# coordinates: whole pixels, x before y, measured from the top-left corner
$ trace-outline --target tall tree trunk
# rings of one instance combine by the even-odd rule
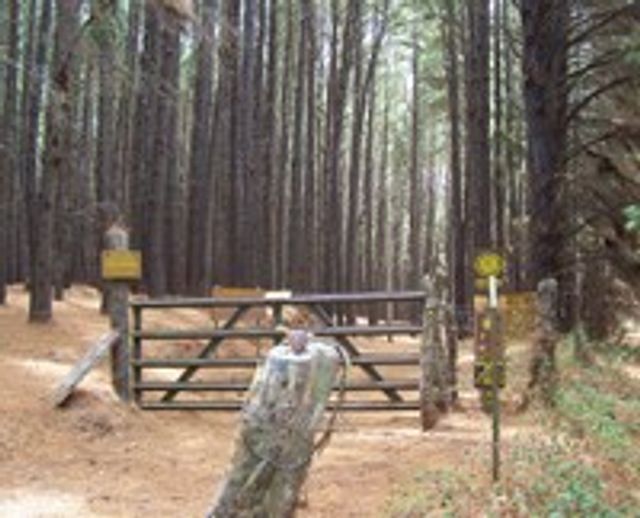
[[[256,0],[245,0],[243,16],[243,45],[238,88],[239,94],[237,114],[237,138],[234,144],[235,154],[237,155],[236,182],[237,224],[235,250],[235,260],[240,269],[237,273],[236,282],[255,285],[257,264],[254,246],[255,242],[252,236],[252,229],[257,229],[257,209],[255,197],[255,173],[253,131],[253,123],[256,101],[256,95],[260,91],[254,86],[255,78]]]
[[[277,194],[273,184],[273,172],[274,160],[277,156],[276,121],[276,111],[278,74],[279,42],[278,36],[279,20],[278,14],[279,10],[278,0],[271,0],[269,14],[269,32],[268,59],[266,83],[266,96],[261,130],[262,134],[261,166],[262,204],[262,218],[266,226],[264,234],[264,247],[262,251],[262,277],[266,285],[273,287],[276,283],[276,251],[278,242],[276,238],[276,226],[277,220],[275,207]]]
[[[294,109],[294,120],[292,140],[292,151],[290,189],[288,256],[288,273],[289,285],[293,288],[298,290],[304,286],[304,265],[303,234],[304,230],[303,207],[303,186],[302,177],[304,141],[303,136],[303,130],[306,84],[306,67],[314,64],[307,64],[307,55],[306,51],[308,32],[308,1],[304,0],[301,5],[298,15],[300,19],[298,39],[297,64]]]
[[[529,171],[531,234],[531,264],[534,280],[540,282],[541,309],[545,306],[545,292],[550,299],[557,298],[558,292],[563,293],[565,278],[553,279],[559,276],[560,257],[563,251],[562,232],[563,215],[560,200],[559,180],[562,176],[565,163],[567,134],[566,120],[567,106],[566,90],[567,68],[567,31],[569,20],[569,3],[562,0],[521,0],[521,11],[524,35],[523,64],[525,110],[527,125],[527,163]],[[552,329],[557,317],[557,308],[549,302],[547,309],[548,333],[542,333],[535,360],[540,369],[532,369],[529,387],[539,385],[543,395],[549,395],[553,389],[554,379],[556,342]]]
[[[504,130],[507,137],[504,153],[504,161],[508,184],[508,207],[509,211],[508,244],[511,252],[508,263],[509,283],[516,291],[521,289],[522,237],[523,232],[522,223],[523,219],[522,208],[522,203],[520,195],[521,189],[522,175],[518,165],[514,142],[518,142],[521,136],[515,123],[515,109],[518,98],[514,92],[514,56],[509,46],[505,42],[504,63]],[[504,0],[502,15],[505,35],[508,27],[511,12],[510,7],[510,2]]]
[[[256,233],[252,246],[252,261],[253,276],[252,283],[257,286],[268,287],[268,279],[265,275],[265,262],[268,268],[268,253],[265,253],[269,226],[269,219],[263,217],[265,209],[263,205],[265,200],[264,190],[268,188],[264,181],[262,158],[264,153],[264,120],[265,104],[267,100],[267,88],[265,84],[266,63],[266,45],[269,28],[268,20],[268,0],[259,0],[258,11],[258,32],[255,44],[254,76],[255,90],[251,130],[253,142],[249,185],[250,226]]]
[[[468,300],[468,290],[466,284],[466,259],[467,225],[463,211],[464,188],[463,183],[463,174],[461,160],[461,121],[460,98],[459,50],[458,42],[457,19],[454,0],[445,0],[445,18],[443,23],[447,89],[448,115],[450,127],[450,137],[449,164],[451,179],[450,222],[451,234],[451,265],[450,270],[452,281],[452,296],[458,329],[462,330],[467,327],[466,318],[466,311],[469,305]]]
[[[316,32],[316,12],[313,0],[306,0],[304,4],[308,24],[307,29],[308,33],[307,58],[307,95],[306,112],[307,122],[305,190],[304,231],[305,239],[304,244],[305,276],[307,290],[318,288],[319,270],[317,263],[317,206],[319,194],[317,187],[316,162],[316,143],[317,125],[320,118],[316,116],[317,91],[316,84],[316,56],[318,45],[318,36]]]
[[[53,255],[53,277],[55,300],[62,300],[64,292],[72,283],[72,275],[73,257],[75,253],[75,244],[73,240],[73,220],[72,209],[74,194],[73,180],[78,162],[72,158],[76,140],[77,107],[80,101],[79,61],[73,47],[75,46],[74,35],[79,31],[79,0],[59,0],[57,10],[56,44],[59,48],[59,56],[54,56],[53,69],[54,93],[59,94],[59,106],[53,106],[53,110],[59,110],[60,114],[53,114],[57,121],[53,126],[60,134],[52,137],[54,143],[59,138],[59,155],[65,158],[59,172],[55,195],[56,199],[54,248]]]
[[[467,0],[468,14],[468,74],[466,95],[467,101],[466,105],[467,131],[466,159],[467,177],[470,182],[470,215],[473,219],[473,245],[476,253],[492,246],[491,229],[491,182],[489,132],[489,101],[490,97],[489,64],[489,0]]]
[[[419,60],[420,52],[417,31],[414,27],[412,47],[412,93],[411,126],[410,161],[409,170],[409,271],[408,286],[414,289],[418,289],[421,278],[420,265],[420,218],[421,208],[420,200],[422,191],[419,180],[420,176],[420,165],[419,161],[420,149],[420,142],[422,136],[420,122],[420,75]]]
[[[359,3],[353,16],[357,21],[354,29],[353,44],[353,97],[351,137],[349,157],[348,179],[346,183],[347,191],[347,207],[344,211],[346,232],[346,240],[342,241],[339,247],[344,275],[343,287],[346,291],[356,291],[358,272],[358,258],[361,248],[359,228],[359,216],[363,130],[366,112],[366,93],[364,84],[363,57],[364,50],[362,41],[364,34],[360,26],[362,14],[362,8]]]
[[[169,30],[166,35],[165,63],[163,76],[166,86],[165,98],[166,106],[166,123],[163,127],[165,136],[164,148],[167,155],[164,166],[166,170],[166,203],[164,208],[165,218],[165,235],[164,254],[166,259],[167,291],[172,294],[184,294],[186,290],[186,260],[185,253],[187,249],[186,242],[186,197],[182,167],[180,144],[182,135],[179,126],[180,104],[180,58],[181,54],[180,33],[180,27],[176,24],[169,26]]]
[[[42,6],[37,34],[37,43],[35,49],[35,75],[29,82],[25,134],[25,189],[29,234],[30,296],[29,317],[31,321],[49,321],[52,316],[52,249],[53,195],[55,187],[55,179],[52,175],[58,172],[58,167],[51,168],[46,167],[39,182],[38,176],[39,148],[38,141],[43,89],[46,78],[47,49],[50,42],[50,31],[53,11],[52,0],[44,0]],[[37,16],[34,11],[31,16]]]
[[[374,184],[375,167],[374,158],[374,151],[377,95],[376,75],[372,78],[371,93],[368,107],[365,158],[363,209],[364,213],[365,238],[363,260],[361,268],[362,272],[361,287],[366,291],[374,291],[375,287],[374,274],[374,266],[375,262],[374,255],[375,238],[374,231],[374,201],[375,197]],[[376,319],[375,309],[369,306],[368,311],[369,320],[372,325]]]
[[[236,190],[236,163],[234,158],[236,134],[236,114],[238,75],[240,3],[232,0],[224,0],[221,14],[218,83],[215,104],[214,127],[212,134],[212,163],[215,167],[215,192],[216,198],[214,233],[214,255],[216,259],[216,275],[230,282],[236,282],[238,272],[233,263],[238,259],[234,257],[237,218],[235,213],[237,209]]]
[[[294,31],[293,6],[291,0],[287,0],[286,7],[286,35],[282,68],[283,72],[280,97],[280,138],[276,169],[274,177],[274,204],[273,209],[276,213],[276,221],[274,229],[273,244],[275,251],[275,276],[276,286],[287,287],[287,229],[287,195],[286,190],[289,167],[290,109],[290,86],[294,49]]]
[[[558,0],[524,0],[520,3],[524,34],[523,65],[525,112],[527,124],[527,158],[529,173],[531,232],[531,265],[533,272],[533,280],[537,282],[547,277],[558,275],[560,255],[562,251],[561,233],[562,227],[558,184],[563,170],[566,151],[567,130],[566,125],[567,102],[566,93],[567,55],[567,30],[569,19],[569,2]]]
[[[150,173],[152,164],[151,160],[154,155],[153,140],[157,125],[156,108],[158,95],[153,87],[156,83],[158,75],[156,71],[158,50],[158,19],[155,7],[150,3],[146,3],[144,9],[144,35],[143,48],[140,60],[140,86],[137,97],[135,116],[135,123],[133,143],[133,162],[129,183],[130,199],[132,218],[132,248],[142,250],[144,287],[148,289],[151,272],[151,257],[149,253],[149,225],[148,202],[151,195],[151,188]]]
[[[99,24],[101,36],[98,57],[99,84],[98,123],[96,173],[96,183],[98,207],[100,212],[99,223],[99,231],[103,233],[120,213],[121,207],[117,206],[116,193],[115,157],[116,151],[116,120],[115,57],[115,48],[114,33],[111,29],[117,15],[113,6],[108,3],[106,8],[100,3],[95,3],[93,15],[96,21],[91,23]]]
[[[33,167],[32,162],[34,157],[32,132],[30,128],[34,114],[31,105],[33,101],[40,102],[40,95],[36,94],[34,82],[38,76],[36,66],[36,53],[38,18],[38,0],[30,0],[28,7],[24,12],[26,20],[26,31],[22,63],[23,67],[20,81],[22,85],[19,114],[19,170],[15,194],[21,195],[21,199],[16,205],[18,222],[16,236],[18,251],[16,263],[17,277],[28,282],[30,275],[31,262],[30,243],[30,200],[36,195],[32,191],[33,186],[30,172]],[[38,121],[39,115],[39,105],[35,110],[35,120]]]
[[[12,195],[15,191],[14,186],[17,182],[18,161],[17,150],[17,135],[16,126],[18,121],[17,102],[17,65],[19,58],[19,37],[20,9],[18,0],[8,0],[8,25],[6,63],[4,70],[4,95],[2,107],[2,116],[0,120],[0,219],[3,223],[0,227],[0,247],[2,251],[0,255],[0,305],[5,304],[7,295],[6,286],[14,273],[12,263],[16,254],[17,246],[14,231],[18,224],[18,220]]]
[[[188,285],[190,293],[194,295],[206,295],[212,283],[213,253],[213,232],[214,197],[210,140],[212,131],[213,113],[212,107],[213,97],[213,61],[215,49],[215,23],[218,0],[205,0],[202,7],[203,30],[196,51],[196,64],[195,87],[193,106],[191,142],[191,161],[189,182],[188,261]]]
[[[130,2],[129,8],[128,23],[125,51],[127,76],[121,82],[121,90],[118,108],[116,165],[114,169],[117,173],[116,188],[116,198],[122,211],[127,217],[128,222],[132,222],[132,210],[130,189],[134,158],[133,154],[136,93],[141,87],[139,79],[139,62],[138,43],[140,35],[140,26],[143,9],[142,2]]]
[[[502,3],[506,0],[495,0],[493,8],[493,70],[494,74],[493,95],[494,124],[493,133],[493,175],[494,197],[495,245],[501,251],[505,244],[505,181],[503,155],[503,100],[502,75],[503,49],[502,41],[503,37],[502,20],[503,14]]]
[[[241,2],[231,0],[227,0],[223,23],[227,24],[225,42],[228,47],[224,51],[228,53],[226,74],[226,95],[225,100],[229,103],[228,114],[228,138],[226,139],[227,167],[226,174],[228,179],[229,193],[229,211],[226,215],[229,227],[229,231],[227,247],[230,253],[227,277],[231,283],[236,285],[241,281],[244,271],[243,247],[242,247],[244,216],[240,214],[243,210],[244,198],[244,172],[241,168],[240,141],[239,123],[243,125],[241,108],[239,102],[242,98],[239,91],[241,80],[239,76],[241,59],[240,36],[242,32],[241,27]]]
[[[167,235],[167,194],[172,157],[171,147],[175,142],[175,124],[172,118],[174,92],[172,85],[177,83],[177,66],[175,62],[179,54],[179,26],[177,21],[167,10],[158,7],[154,14],[158,19],[158,44],[155,56],[157,72],[154,83],[158,96],[156,108],[157,125],[150,148],[152,154],[148,156],[150,171],[151,193],[147,206],[149,217],[148,250],[148,263],[149,267],[148,290],[150,295],[156,297],[165,295],[169,287],[168,283],[169,261],[166,253]]]
[[[380,162],[377,182],[378,202],[377,216],[376,253],[378,260],[376,270],[376,288],[380,290],[385,290],[390,291],[390,273],[389,220],[389,185],[388,164],[389,160],[390,106],[388,85],[385,85],[384,105],[382,135],[382,139],[380,149]],[[391,305],[387,307],[387,314]],[[373,267],[373,263],[369,266]]]
[[[81,107],[79,111],[79,132],[76,136],[77,150],[73,155],[76,165],[73,169],[73,181],[75,194],[72,209],[75,215],[79,215],[74,226],[74,242],[80,244],[74,254],[74,278],[83,282],[94,283],[98,281],[97,262],[98,243],[102,236],[96,236],[96,226],[94,222],[96,212],[95,201],[95,191],[92,187],[93,181],[92,175],[94,158],[94,120],[96,116],[95,110],[94,65],[89,62],[84,65],[83,82],[84,88]]]
[[[348,4],[342,40],[342,50],[338,65],[338,43],[339,9],[338,2],[334,0],[332,4],[333,31],[332,42],[331,70],[328,88],[330,89],[329,99],[327,103],[329,114],[325,164],[325,176],[327,183],[325,198],[326,207],[325,212],[324,231],[330,233],[324,244],[323,258],[325,262],[325,289],[336,292],[342,288],[341,283],[343,279],[341,261],[342,230],[341,189],[339,178],[341,147],[348,87],[354,62],[355,26],[357,22],[358,0],[350,0]]]

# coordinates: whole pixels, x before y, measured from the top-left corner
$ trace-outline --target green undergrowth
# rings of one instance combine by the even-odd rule
[[[390,499],[383,516],[396,518],[441,517],[592,517],[640,517],[640,381],[626,376],[621,368],[628,359],[603,348],[589,367],[574,361],[570,349],[566,347],[559,360],[561,376],[554,409],[532,409],[527,414],[508,418],[505,433],[513,425],[519,432],[503,443],[503,465],[501,483],[491,484],[489,436],[483,444],[474,445],[466,453],[464,463],[457,459],[450,468],[437,470],[426,469],[400,484]]]

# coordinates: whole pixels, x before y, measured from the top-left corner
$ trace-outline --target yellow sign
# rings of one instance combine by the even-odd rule
[[[486,252],[477,256],[474,262],[474,270],[477,276],[483,278],[492,277],[500,277],[504,271],[505,265],[504,258],[498,254],[491,252]]]
[[[120,250],[104,250],[101,257],[102,278],[108,281],[132,281],[141,279],[142,275],[142,259],[140,251]]]

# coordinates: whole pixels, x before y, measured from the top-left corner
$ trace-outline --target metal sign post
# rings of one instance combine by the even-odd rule
[[[476,336],[476,347],[474,377],[475,386],[481,390],[483,406],[488,410],[489,402],[492,416],[492,471],[493,481],[497,482],[500,477],[500,441],[501,419],[499,391],[505,385],[505,364],[502,340],[501,322],[498,301],[498,288],[499,278],[504,270],[504,261],[502,257],[493,253],[483,253],[477,257],[474,263],[474,270],[483,287],[487,289],[488,303],[485,311],[477,315]]]

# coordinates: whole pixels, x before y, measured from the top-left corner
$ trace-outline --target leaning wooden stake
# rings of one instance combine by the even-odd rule
[[[243,416],[242,425],[230,471],[221,486],[215,504],[207,517],[224,518],[252,517],[283,518],[293,516],[299,492],[308,471],[315,448],[314,440],[335,381],[339,365],[339,356],[335,346],[313,339],[304,350],[295,351],[287,345],[279,345],[271,350],[264,366],[256,375]]]
[[[88,373],[106,354],[119,341],[119,337],[118,333],[111,331],[99,338],[95,343],[91,345],[84,357],[79,361],[57,387],[53,397],[54,406],[62,406],[67,402],[73,391],[80,383]]]

